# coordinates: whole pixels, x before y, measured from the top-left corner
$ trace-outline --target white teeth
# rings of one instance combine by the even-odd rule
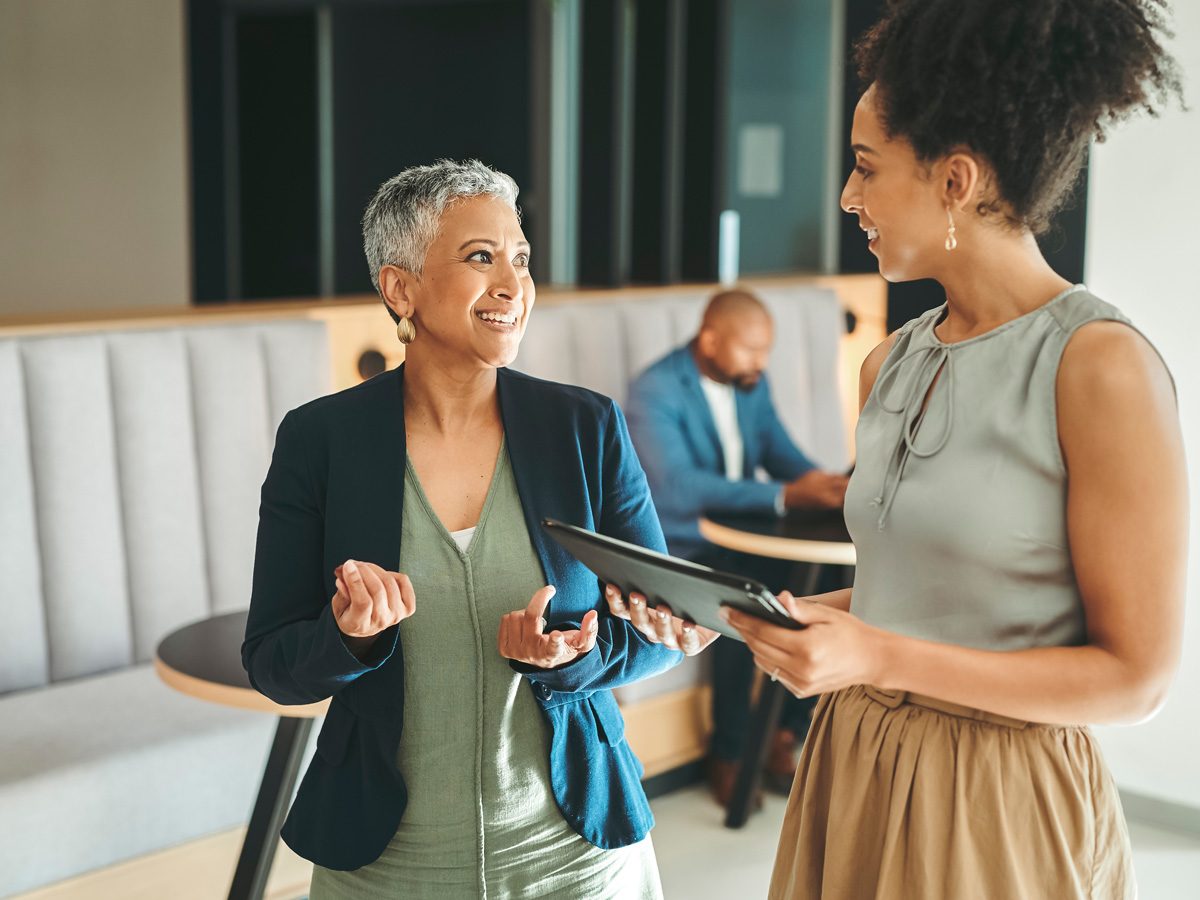
[[[866,233],[869,241],[877,239],[879,235],[878,229],[873,227],[866,229]]]
[[[500,324],[511,325],[516,325],[516,316],[512,314],[504,314],[485,312],[478,312],[476,315],[483,320]]]

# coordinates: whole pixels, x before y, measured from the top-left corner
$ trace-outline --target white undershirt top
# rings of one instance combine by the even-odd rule
[[[744,446],[737,417],[736,390],[732,384],[721,384],[701,374],[700,383],[714,420],[724,455],[726,479],[733,481],[743,481]]]
[[[473,526],[468,528],[449,533],[461,551],[466,552],[474,535],[477,526]]]

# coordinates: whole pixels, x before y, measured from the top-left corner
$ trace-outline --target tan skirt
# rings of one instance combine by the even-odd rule
[[[1030,724],[923,697],[858,686],[823,697],[816,709],[788,805],[769,895],[772,900],[822,898],[829,900],[922,900],[986,898],[1127,900],[1136,896],[1129,839],[1116,788],[1088,729]]]

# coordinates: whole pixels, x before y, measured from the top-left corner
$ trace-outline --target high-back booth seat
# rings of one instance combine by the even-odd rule
[[[0,340],[0,570],[5,574],[4,625],[0,634],[0,897],[236,825],[247,820],[274,726],[271,717],[213,705],[177,693],[160,682],[149,663],[163,634],[185,623],[248,605],[259,496],[277,425],[288,409],[329,391],[328,340],[323,322],[285,320],[254,324],[104,332]]]
[[[274,319],[236,324],[98,331],[0,339],[0,568],[5,580],[0,652],[0,896],[16,893],[241,824],[249,814],[274,725],[269,716],[203,703],[162,685],[149,664],[159,639],[181,624],[247,606],[260,490],[277,426],[287,410],[329,391],[328,335],[321,321]],[[624,400],[630,377],[695,331],[704,293],[655,294],[606,303],[545,304],[536,311],[516,366],[536,375],[585,385]],[[769,369],[781,417],[808,453],[827,466],[846,462],[835,357],[843,320],[832,292],[794,287],[762,291],[776,318],[777,344]],[[623,702],[697,682],[700,669],[695,663],[623,692]]]

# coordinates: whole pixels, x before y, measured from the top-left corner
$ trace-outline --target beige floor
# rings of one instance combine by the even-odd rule
[[[753,816],[745,828],[733,832],[721,826],[722,814],[701,788],[690,788],[659,799],[652,804],[658,824],[653,833],[666,898],[751,900],[765,896],[785,803],[782,797],[768,796],[764,810]],[[1137,823],[1130,824],[1141,899],[1146,900],[1196,900],[1200,895],[1200,838],[1182,836]]]

